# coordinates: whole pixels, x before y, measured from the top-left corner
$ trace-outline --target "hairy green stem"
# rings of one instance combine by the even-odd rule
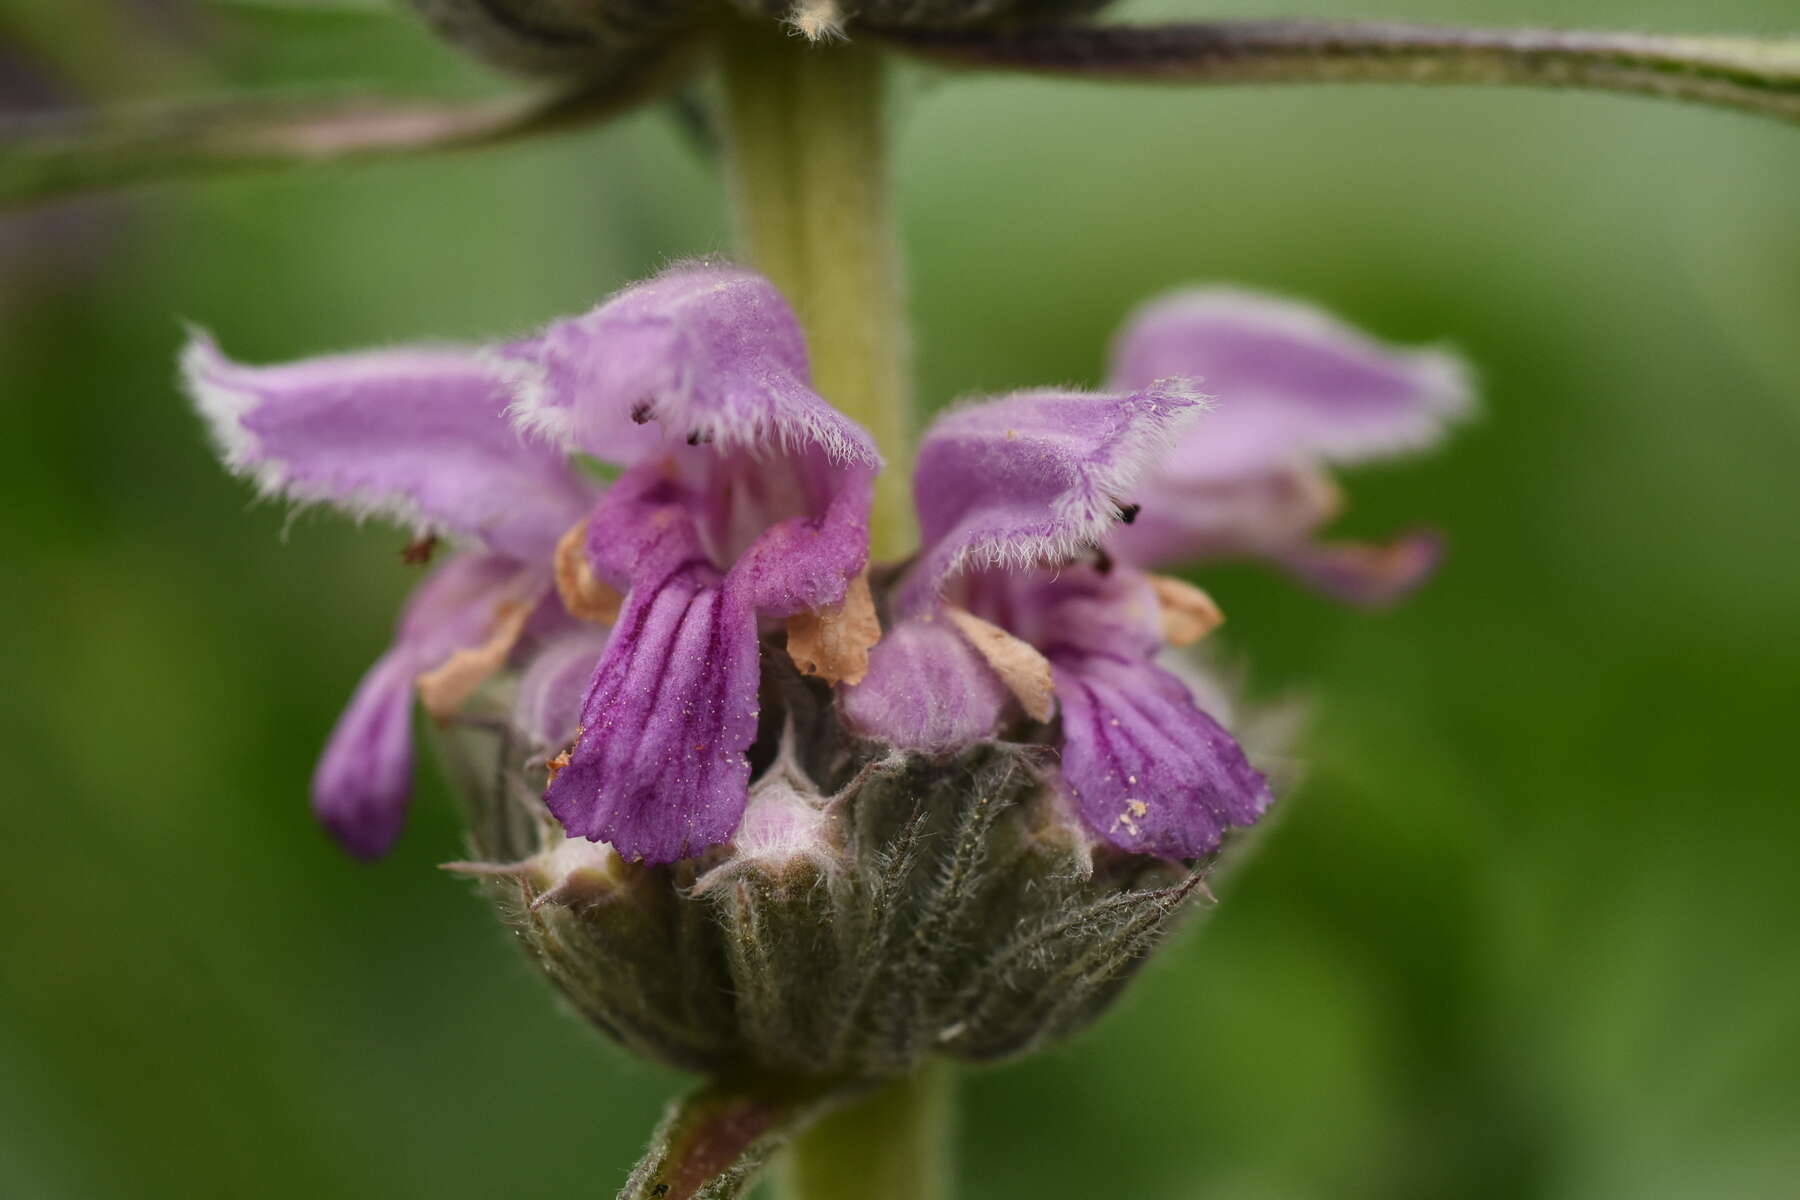
[[[951,1106],[951,1067],[934,1062],[826,1116],[798,1136],[778,1159],[777,1194],[781,1200],[947,1200],[951,1192],[948,1155]]]
[[[816,388],[836,407],[871,431],[887,463],[878,481],[871,521],[872,552],[876,558],[896,558],[911,550],[914,540],[909,495],[912,423],[904,302],[890,200],[885,113],[886,76],[882,51],[868,44],[831,41],[808,43],[773,24],[729,26],[722,37],[727,136],[738,234],[751,263],[774,281],[794,306],[807,333]]]

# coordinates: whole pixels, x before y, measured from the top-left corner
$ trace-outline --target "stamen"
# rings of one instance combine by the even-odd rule
[[[1137,502],[1121,505],[1118,519],[1124,524],[1129,525],[1133,523],[1142,510],[1142,505]]]
[[[1103,576],[1111,575],[1114,565],[1114,561],[1111,556],[1103,547],[1095,546],[1093,550],[1093,562],[1098,572]]]
[[[642,425],[648,423],[653,417],[653,405],[649,400],[637,402],[630,411],[630,419],[636,424]]]
[[[703,444],[711,444],[715,437],[711,430],[697,430],[689,433],[685,442],[690,446],[695,446]]]

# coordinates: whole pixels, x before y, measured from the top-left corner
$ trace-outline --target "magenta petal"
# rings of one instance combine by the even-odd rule
[[[730,838],[746,802],[749,769],[746,752],[755,735],[759,662],[755,608],[703,554],[697,521],[705,500],[653,461],[627,471],[605,494],[589,519],[587,547],[596,572],[628,591],[626,605],[612,631],[581,707],[580,732],[568,763],[552,780],[545,799],[570,836],[608,841],[623,856],[659,864],[690,856]]]
[[[582,708],[582,729],[569,763],[556,775],[546,794],[546,803],[571,835],[609,842],[624,858],[660,864],[691,856],[732,836],[746,803],[749,768],[746,752],[754,737],[757,717],[758,653],[755,616],[704,564],[689,564],[635,587],[614,631]]]
[[[735,561],[730,572],[731,585],[760,615],[784,617],[837,604],[843,600],[849,582],[867,563],[869,549],[868,518],[872,494],[873,471],[855,468],[842,472],[836,484],[838,490],[819,516],[790,517],[765,530]]]
[[[1022,567],[1066,561],[1094,544],[1115,525],[1144,467],[1168,446],[1201,406],[1193,392],[1171,383],[1122,394],[1026,392],[962,408],[940,417],[923,438],[915,474],[915,494],[921,526],[922,554],[902,588],[901,608],[921,612],[947,578],[966,567]]]
[[[1376,608],[1398,602],[1431,578],[1443,557],[1443,537],[1434,531],[1418,530],[1382,543],[1338,542],[1307,542],[1294,546],[1275,559],[1279,565],[1303,581],[1344,603]]]
[[[488,639],[501,606],[511,603],[535,606],[551,589],[549,564],[527,566],[505,556],[463,552],[447,560],[413,590],[401,617],[396,645],[407,647],[421,674],[440,665],[456,650],[478,646]]]
[[[405,609],[393,645],[366,674],[333,731],[315,771],[311,788],[317,817],[347,850],[363,858],[379,857],[390,848],[403,826],[412,784],[411,714],[416,676],[442,664],[458,649],[479,645],[487,637],[499,606],[508,602],[529,603],[548,586],[545,576],[498,555],[462,554],[449,560],[416,588]]]
[[[1253,824],[1272,801],[1266,783],[1228,732],[1197,707],[1180,681],[1149,662],[1094,656],[1052,656],[1063,723],[1062,773],[1081,816],[1096,835],[1126,851],[1176,859],[1195,858],[1216,849],[1227,826]]]
[[[1155,595],[1144,575],[1122,566],[1107,574],[1085,566],[1022,578],[990,576],[980,579],[985,610],[1044,652],[1052,664],[1062,719],[1062,774],[1079,814],[1095,835],[1127,851],[1177,858],[1193,858],[1215,849],[1226,826],[1252,824],[1270,801],[1267,785],[1229,733],[1194,702],[1185,685],[1151,661],[1162,646]]]
[[[1116,342],[1110,387],[1135,388],[1169,376],[1196,378],[1215,399],[1215,410],[1186,437],[1159,473],[1181,481],[1248,475],[1304,460],[1355,461],[1428,446],[1440,439],[1446,424],[1472,408],[1470,383],[1462,360],[1442,352],[1398,349],[1375,340],[1320,310],[1300,303],[1225,289],[1185,291],[1148,304],[1130,319]]]
[[[843,687],[839,707],[848,724],[860,734],[903,748],[931,753],[946,752],[993,735],[1009,697],[1003,684],[969,643],[943,621],[913,617],[889,629],[871,651],[868,674],[861,683]]]
[[[413,760],[411,715],[415,672],[413,660],[404,647],[397,647],[381,657],[362,680],[334,730],[319,761],[312,780],[314,814],[338,843],[355,856],[371,860],[388,853],[403,827],[412,787]]]
[[[541,335],[503,348],[499,355],[511,371],[516,400],[512,413],[520,427],[611,463],[631,464],[660,449],[696,444],[721,454],[744,449],[763,453],[817,446],[835,463],[875,466],[879,460],[869,436],[813,392],[803,335],[790,307],[768,280],[746,269],[688,262],[620,292],[587,315],[552,323]]]
[[[327,357],[268,367],[245,366],[226,359],[206,334],[197,332],[182,355],[184,378],[232,470],[257,480],[263,491],[303,502],[323,501],[361,516],[377,515],[425,530],[475,537],[490,549],[524,560],[544,557],[591,501],[591,490],[556,453],[521,439],[504,415],[510,399],[503,372],[472,350],[452,347],[397,348]]]
[[[514,703],[514,724],[542,750],[553,750],[567,745],[579,731],[583,699],[593,679],[607,642],[607,632],[589,624],[566,632],[545,643],[532,658],[521,677]]]

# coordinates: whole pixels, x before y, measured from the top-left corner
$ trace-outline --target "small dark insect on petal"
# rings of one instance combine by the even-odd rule
[[[1119,519],[1123,524],[1129,525],[1133,523],[1142,510],[1142,505],[1138,503],[1129,503],[1120,506]]]
[[[440,539],[434,534],[428,534],[414,539],[406,544],[401,550],[401,559],[404,564],[411,566],[422,566],[428,564],[432,559]]]

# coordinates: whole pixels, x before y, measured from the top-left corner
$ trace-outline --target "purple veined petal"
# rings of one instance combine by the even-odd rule
[[[1304,542],[1291,547],[1276,558],[1277,564],[1304,582],[1342,602],[1363,607],[1381,607],[1399,602],[1433,576],[1444,555],[1443,537],[1433,530],[1415,530],[1381,543],[1343,542]]]
[[[582,729],[567,765],[555,775],[544,798],[570,836],[607,841],[626,858],[656,864],[689,857],[732,837],[745,807],[749,774],[746,752],[755,735],[759,665],[755,615],[705,563],[688,563],[659,578],[644,579],[633,588],[582,705]]]
[[[691,856],[732,836],[746,803],[749,769],[746,753],[756,731],[759,655],[755,609],[703,552],[698,527],[704,500],[659,461],[632,467],[606,492],[588,520],[587,549],[596,573],[625,590],[627,599],[580,705],[579,735],[568,761],[553,778],[544,799],[570,836],[607,841],[627,858],[660,864]]]
[[[975,577],[974,600],[1049,657],[1062,716],[1062,774],[1076,810],[1094,835],[1127,851],[1173,858],[1193,858],[1215,849],[1226,826],[1251,824],[1270,801],[1267,786],[1228,732],[1196,704],[1184,684],[1152,661],[1163,648],[1158,602],[1148,577],[1122,564],[1105,573],[1088,564],[1057,571],[1041,570],[1024,575],[988,572]]]
[[[707,482],[688,483],[680,463],[653,459],[627,470],[604,495],[589,519],[587,541],[590,562],[599,578],[626,592],[642,577],[668,571],[673,564],[693,561],[730,562],[729,587],[758,616],[784,617],[842,602],[849,582],[866,564],[868,552],[867,522],[874,473],[867,468],[847,468],[837,471],[837,489],[818,516],[795,516],[764,528],[733,562],[707,541],[705,527],[718,499],[704,490]]]
[[[470,553],[451,558],[416,588],[403,613],[394,643],[363,678],[325,747],[312,781],[313,808],[321,822],[341,845],[360,858],[377,858],[388,851],[401,831],[412,789],[412,710],[416,678],[463,648],[479,645],[487,636],[501,605],[527,599],[547,588],[547,579],[539,572],[502,557]]]
[[[514,704],[514,724],[541,749],[551,750],[568,745],[580,729],[582,702],[606,647],[607,632],[586,624],[546,641],[531,659],[520,680]]]
[[[700,527],[705,514],[706,497],[685,481],[672,463],[652,460],[626,470],[606,491],[589,515],[586,539],[587,558],[598,578],[627,594],[647,579],[662,579],[690,563],[717,567],[704,545]]]
[[[848,724],[861,735],[907,749],[931,753],[948,752],[994,734],[1009,696],[1005,686],[969,643],[942,619],[912,618],[892,626],[872,649],[868,673],[860,684],[844,686],[839,708]]]
[[[1252,825],[1272,801],[1267,785],[1229,733],[1198,707],[1178,680],[1150,662],[1099,655],[1052,655],[1063,718],[1062,775],[1081,817],[1096,835],[1125,851],[1175,859],[1195,858],[1217,849],[1226,827]]]
[[[834,464],[876,467],[880,461],[869,435],[813,392],[803,335],[790,307],[768,280],[745,269],[706,263],[684,263],[622,291],[586,315],[552,323],[541,335],[504,346],[495,357],[509,372],[515,400],[511,413],[520,428],[609,462],[626,465],[658,452],[692,444],[722,455],[741,450],[771,457],[815,446]]]
[[[1242,477],[1298,462],[1364,460],[1428,446],[1440,439],[1447,424],[1473,409],[1471,386],[1463,360],[1442,351],[1403,349],[1384,344],[1310,305],[1227,288],[1185,291],[1151,302],[1130,318],[1115,343],[1110,387],[1132,389],[1169,376],[1196,377],[1215,399],[1215,412],[1183,439],[1157,475],[1181,481]]]
[[[1051,657],[1102,654],[1131,659],[1149,659],[1163,647],[1160,605],[1147,575],[1121,565],[1104,573],[1091,564],[1074,564],[1062,569],[1014,573],[987,571],[972,575],[970,594],[972,608]]]
[[[1118,520],[1144,467],[1170,446],[1203,405],[1193,390],[1173,382],[1123,394],[1025,392],[957,409],[936,420],[923,439],[914,478],[923,550],[901,588],[901,611],[922,612],[948,578],[963,569],[989,566],[1016,569],[1068,560],[1099,541]]]
[[[224,357],[208,335],[196,331],[181,357],[185,382],[231,470],[255,479],[264,493],[303,502],[325,502],[360,516],[379,516],[422,529],[471,537],[494,551],[526,561],[550,555],[560,534],[580,518],[592,499],[592,488],[568,467],[561,454],[521,438],[503,414],[510,400],[503,374],[473,350],[444,346],[407,347],[337,355],[266,367],[240,365]]]

